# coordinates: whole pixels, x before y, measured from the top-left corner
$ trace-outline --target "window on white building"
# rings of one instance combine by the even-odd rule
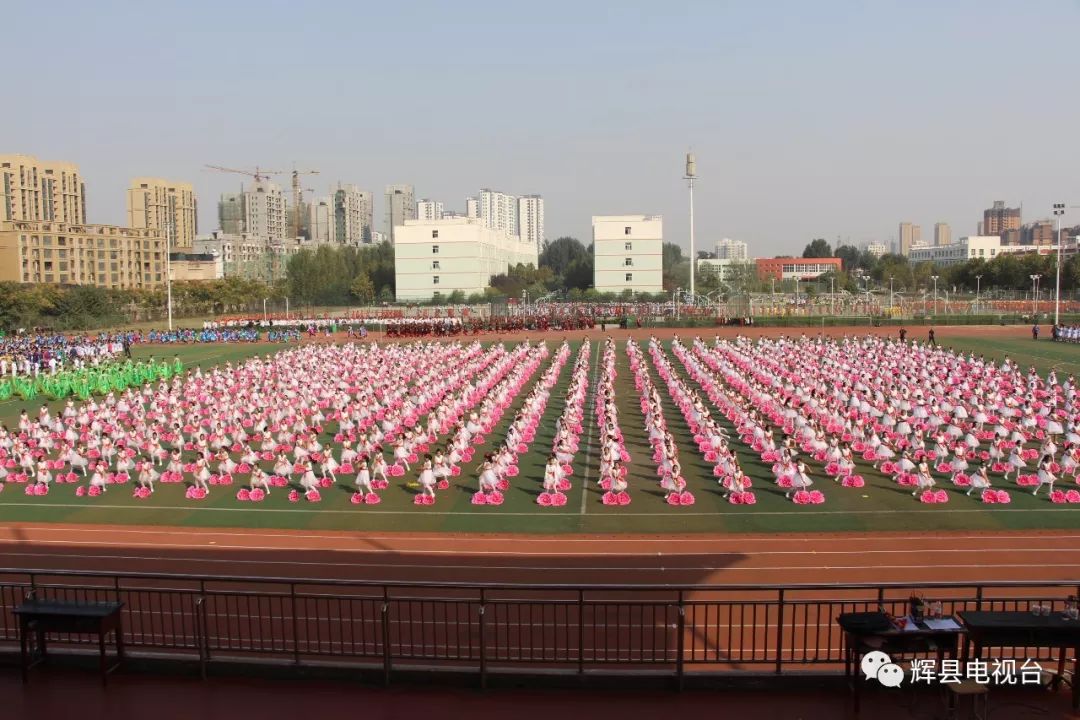
[[[624,235],[630,235],[631,233],[631,226],[625,226],[624,231]]]
[[[439,254],[439,245],[433,245],[432,248],[432,253],[435,254]]]
[[[432,262],[432,269],[435,270],[439,270],[440,268],[440,261],[436,260]]]
[[[440,276],[436,275],[434,276],[433,277],[433,284],[437,285],[440,284]]]
[[[625,257],[624,265],[627,267],[632,267],[633,265],[633,260],[631,257],[627,257],[626,259]]]
[[[432,231],[432,238],[434,239],[438,239],[439,235],[439,231],[436,229]]]
[[[628,282],[632,282],[633,280],[633,273],[626,273],[625,276],[625,281]]]
[[[629,252],[632,251],[632,242],[626,242],[624,245],[625,251]]]

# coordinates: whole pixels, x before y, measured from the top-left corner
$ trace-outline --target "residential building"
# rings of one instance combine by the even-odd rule
[[[331,234],[332,239],[336,244],[357,246],[371,243],[371,237],[373,218],[373,202],[372,193],[361,189],[355,185],[339,185],[333,196],[333,230]]]
[[[1020,245],[1029,246],[1048,246],[1054,244],[1054,223],[1049,220],[1039,220],[1023,226],[1020,231]]]
[[[9,154],[0,156],[0,221],[56,222],[71,225],[82,225],[86,223],[86,198],[85,185],[76,165],[64,162],[41,161],[30,155]]]
[[[396,228],[402,226],[407,220],[416,220],[416,206],[413,186],[405,184],[387,185],[385,190],[386,200],[386,234],[391,242],[396,242]]]
[[[471,218],[480,218],[479,201],[476,197],[468,197],[466,200],[466,209],[465,216]]]
[[[224,277],[222,257],[212,253],[180,253],[170,253],[169,270],[173,282],[190,281],[208,281],[220,279]]]
[[[227,234],[216,230],[209,235],[197,237],[192,248],[196,254],[212,254],[221,258],[223,277],[239,277],[267,282],[271,279],[272,261],[270,247],[266,238],[244,234]]]
[[[113,289],[153,288],[164,284],[165,238],[155,229],[36,221],[0,221],[0,282],[74,284],[84,284]]]
[[[418,202],[416,215],[418,220],[428,220],[428,221],[441,219],[443,215],[443,203],[441,202],[428,199],[423,199]]]
[[[658,293],[663,291],[663,232],[662,215],[621,215],[617,216],[594,216],[592,220],[594,263],[594,287],[598,292],[620,294],[628,290],[646,293]]]
[[[189,183],[171,181],[155,178],[135,178],[127,192],[127,205],[128,225],[133,228],[149,228],[162,231],[169,241],[169,247],[175,250],[191,251],[197,232],[197,204],[193,186]]]
[[[512,264],[538,264],[537,246],[486,226],[479,218],[457,218],[435,220],[407,220],[397,228],[394,243],[395,257],[396,295],[398,301],[426,300],[447,296],[456,291],[469,295],[484,292],[494,275],[506,273]]]
[[[890,252],[889,246],[883,243],[868,243],[865,248],[867,252],[876,258],[879,258]]]
[[[725,260],[746,260],[748,257],[748,246],[746,242],[742,241],[733,240],[729,238],[723,238],[715,244],[716,259]]]
[[[697,261],[698,279],[712,275],[718,276],[718,281],[727,283],[751,276],[756,269],[754,261],[744,258],[702,258]]]
[[[908,222],[901,222],[899,228],[899,249],[901,255],[907,256],[912,247],[921,245],[921,226]]]
[[[912,262],[930,262],[940,265],[958,264],[975,259],[991,260],[1003,253],[1037,252],[1041,254],[1048,254],[1057,250],[1057,245],[1003,245],[999,236],[970,236],[962,238],[948,246],[932,246],[913,249],[910,258]]]
[[[992,207],[984,211],[981,236],[1002,236],[1007,230],[1019,230],[1021,226],[1021,208],[1007,208],[1004,201],[994,201]]]
[[[539,251],[542,247],[545,238],[544,223],[544,199],[538,195],[528,195],[518,198],[517,217],[517,225],[521,241],[534,243]]]
[[[1002,246],[1018,246],[1022,244],[1022,232],[1020,228],[1011,228],[1001,232],[1000,235]]]
[[[279,187],[269,180],[261,179],[256,181],[251,189],[235,193],[223,194],[219,202],[219,224],[222,231],[228,234],[239,234],[246,233],[267,238],[271,243],[282,242],[292,234],[287,224],[286,201]]]
[[[840,272],[842,268],[842,260],[838,258],[808,258],[782,257],[780,258],[759,258],[755,259],[757,273],[759,278],[764,279],[774,278],[778,280],[796,279],[803,280],[813,279],[830,272]]]
[[[934,225],[934,246],[940,247],[952,244],[951,231],[951,226],[947,223],[939,222]]]
[[[518,217],[518,197],[498,191],[487,189],[482,189],[478,197],[479,205],[479,217],[487,227],[500,230],[509,236],[519,236]]]
[[[389,242],[390,238],[386,235],[388,234],[378,231],[372,231],[372,244],[380,244],[385,242]]]
[[[310,237],[313,242],[320,244],[333,242],[335,236],[334,225],[334,200],[329,197],[315,198],[309,205],[309,219]]]

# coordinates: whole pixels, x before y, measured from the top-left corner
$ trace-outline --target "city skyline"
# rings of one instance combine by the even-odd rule
[[[223,7],[195,1],[176,19],[167,38],[136,32],[128,7],[110,1],[92,7],[61,3],[61,11],[22,3],[6,13],[13,26],[48,27],[53,43],[35,66],[36,80],[23,90],[28,111],[0,117],[1,151],[74,162],[88,180],[90,223],[125,224],[125,192],[132,177],[163,177],[191,183],[200,199],[199,226],[205,233],[217,226],[214,199],[240,189],[239,179],[203,171],[204,163],[288,171],[294,162],[376,192],[376,217],[385,215],[380,189],[391,183],[409,183],[421,197],[443,198],[453,210],[478,187],[508,188],[545,197],[547,238],[572,235],[587,243],[592,215],[647,212],[665,216],[665,240],[689,245],[683,155],[692,147],[698,162],[696,224],[701,247],[722,236],[743,239],[761,255],[796,254],[814,236],[860,244],[895,241],[897,222],[949,223],[954,238],[973,235],[982,212],[995,197],[1025,208],[1025,219],[1049,218],[1052,202],[1078,203],[1069,125],[1079,101],[1060,90],[1072,57],[1070,30],[1080,16],[1080,4],[1058,1],[1045,6],[991,6],[965,0],[942,7],[928,2],[889,5],[769,3],[758,6],[691,3],[673,8],[634,3],[635,12],[610,14],[605,4],[582,6],[554,1],[540,18],[512,6],[490,14],[422,3],[424,8],[380,6],[370,12],[342,4],[333,24],[299,22],[285,5]],[[532,92],[551,100],[527,115],[477,101],[452,81],[416,95],[409,80],[437,68],[448,77],[464,76],[480,65],[491,84],[529,76]],[[970,111],[1008,85],[1056,102],[1035,133],[1025,103],[1003,103],[974,121]],[[332,97],[315,111],[303,103],[262,111],[264,98],[295,81],[308,86],[310,97]],[[247,62],[251,47],[280,46],[306,59],[266,73]],[[13,36],[8,48],[17,56],[34,54],[34,32]],[[68,93],[56,93],[74,62],[80,66],[80,84]],[[974,40],[989,36],[1010,38],[1010,54]],[[625,47],[650,46],[646,59],[627,57]],[[910,53],[913,44],[964,51]],[[959,112],[912,113],[911,103]],[[145,68],[130,66],[131,56],[155,56]],[[340,67],[340,73],[312,73],[317,67]],[[470,140],[482,127],[484,143]],[[286,189],[288,176],[272,178]],[[222,68],[237,70],[228,82]]]

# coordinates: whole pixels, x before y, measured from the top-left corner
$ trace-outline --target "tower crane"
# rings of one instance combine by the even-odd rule
[[[229,168],[208,164],[204,167],[215,171],[241,174],[253,177],[256,182],[269,178],[269,176],[282,174],[281,171],[266,171],[257,166],[254,171]],[[295,183],[295,173],[294,175],[294,185]]]
[[[319,170],[314,170],[300,171],[296,169],[295,164],[291,174],[293,197],[293,237],[299,237],[300,233],[300,217],[302,205],[302,191],[300,177],[302,175],[312,175],[319,174]],[[308,191],[314,192],[312,189]]]

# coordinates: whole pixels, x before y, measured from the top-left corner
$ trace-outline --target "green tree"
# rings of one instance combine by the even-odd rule
[[[375,299],[375,288],[370,278],[365,274],[360,274],[355,277],[350,286],[350,294],[357,299],[360,304],[369,304]]]
[[[805,248],[802,256],[805,258],[827,258],[833,256],[832,248],[828,242],[822,238],[816,238],[809,243]]]

